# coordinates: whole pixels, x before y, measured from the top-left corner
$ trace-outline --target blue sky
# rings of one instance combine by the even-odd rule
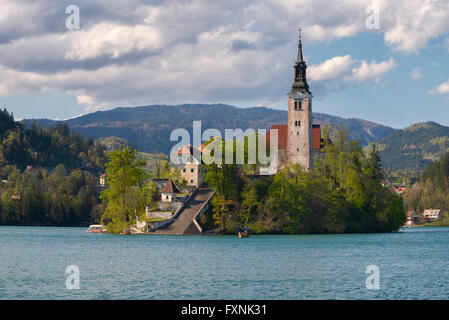
[[[40,118],[63,119],[94,111],[120,106],[134,106],[155,104],[208,103],[229,103],[240,107],[263,106],[286,110],[286,95],[292,80],[292,67],[296,57],[297,27],[303,28],[304,52],[308,66],[308,78],[314,98],[314,110],[347,118],[356,117],[399,128],[421,121],[435,121],[449,126],[449,0],[398,0],[393,2],[384,0],[338,0],[330,3],[324,0],[230,0],[221,2],[204,0],[130,0],[126,2],[116,0],[76,1],[80,9],[81,29],[76,31],[66,30],[65,25],[67,17],[65,10],[72,1],[35,0],[4,0],[0,6],[0,107],[12,110],[16,118]],[[379,30],[368,30],[366,26],[369,5],[378,9]]]

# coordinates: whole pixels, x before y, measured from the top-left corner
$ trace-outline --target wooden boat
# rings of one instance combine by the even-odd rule
[[[238,237],[241,238],[248,238],[250,235],[250,230],[247,228],[240,228],[238,233]]]
[[[124,230],[124,231],[119,234],[121,235],[130,235],[131,233],[130,229],[128,229]]]
[[[88,229],[87,228],[87,232],[92,233],[105,233],[106,231],[105,227],[102,225],[90,225]]]

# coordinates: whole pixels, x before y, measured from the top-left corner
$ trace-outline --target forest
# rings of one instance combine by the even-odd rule
[[[14,121],[14,115],[3,109],[0,113],[0,173],[2,181],[0,185],[0,224],[15,225],[48,225],[71,226],[82,225],[98,219],[104,209],[98,198],[97,181],[98,174],[103,171],[106,158],[104,147],[90,139],[85,139],[78,133],[71,132],[66,124],[58,124],[50,128],[43,128],[35,123],[28,124]]]
[[[449,152],[434,163],[426,168],[422,174],[420,180],[414,184],[404,195],[404,205],[407,210],[414,210],[419,213],[421,213],[426,209],[432,208],[441,209],[444,214],[449,213]]]

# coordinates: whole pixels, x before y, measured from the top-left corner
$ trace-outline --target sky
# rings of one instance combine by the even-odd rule
[[[126,0],[0,0],[0,107],[12,111],[16,118],[39,118],[64,119],[91,112],[122,106],[137,106],[154,104],[223,103],[243,107],[262,106],[287,110],[287,94],[293,79],[293,65],[296,58],[299,26],[302,30],[303,51],[308,66],[307,77],[314,97],[312,110],[348,118],[362,118],[400,129],[417,122],[433,121],[449,126],[449,0],[224,0]],[[73,11],[65,11],[71,5],[79,8],[79,28],[73,28],[75,21]]]

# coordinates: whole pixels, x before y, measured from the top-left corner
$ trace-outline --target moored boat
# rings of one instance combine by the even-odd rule
[[[102,225],[90,225],[88,229],[87,228],[87,232],[92,233],[105,233],[106,231],[105,227]]]
[[[246,228],[239,228],[238,237],[241,238],[248,238],[250,235],[250,231],[249,229],[245,227]]]

